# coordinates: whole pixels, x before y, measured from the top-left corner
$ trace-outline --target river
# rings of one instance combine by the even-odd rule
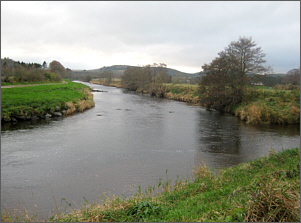
[[[84,112],[63,118],[12,125],[1,125],[1,206],[18,209],[23,208],[36,211],[39,215],[48,216],[51,210],[58,206],[65,207],[69,202],[74,209],[79,207],[87,200],[90,204],[107,191],[121,197],[131,195],[140,185],[143,190],[149,186],[156,185],[159,179],[173,181],[179,178],[191,179],[192,168],[201,160],[216,173],[221,169],[267,155],[270,149],[277,151],[289,148],[300,147],[300,125],[282,126],[271,125],[267,126],[247,125],[234,116],[214,111],[208,111],[198,106],[189,105],[185,103],[125,92],[121,89],[92,84],[87,84],[93,88],[108,92],[94,92],[95,107]]]

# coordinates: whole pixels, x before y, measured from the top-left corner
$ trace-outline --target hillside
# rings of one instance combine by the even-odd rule
[[[101,68],[88,70],[84,70],[72,71],[76,73],[80,73],[84,72],[96,74],[96,73],[100,73],[106,71],[113,71],[113,73],[117,76],[119,76],[123,74],[123,73],[127,68],[128,67],[135,67],[137,66],[123,65],[114,65],[110,66],[105,66]],[[171,68],[167,68],[167,74],[173,77],[182,76],[194,78],[192,77],[198,77],[199,75],[199,73],[187,73],[176,70]]]

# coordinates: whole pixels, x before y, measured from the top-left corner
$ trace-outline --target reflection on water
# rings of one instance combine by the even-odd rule
[[[300,126],[298,125],[285,126],[281,125],[253,125],[247,124],[228,114],[222,114],[219,112],[214,112],[202,111],[201,113],[207,112],[199,116],[198,130],[199,134],[198,138],[200,143],[197,151],[196,160],[201,159],[216,172],[220,169],[239,164],[268,154],[270,150],[280,151],[280,150],[285,149],[299,147],[300,139]]]
[[[2,123],[1,126],[1,131],[2,133],[5,131],[10,131],[26,129],[30,129],[37,128],[42,125],[47,125],[51,124],[52,121],[58,121],[64,119],[61,117],[55,117],[57,118],[47,119],[43,119],[33,120],[23,121],[12,123],[13,122]]]
[[[59,205],[61,197],[78,205],[84,202],[83,196],[91,203],[104,192],[109,191],[119,196],[131,194],[129,189],[131,185],[139,185],[143,188],[155,185],[158,179],[165,177],[166,170],[168,170],[168,179],[187,178],[191,173],[191,168],[195,165],[197,160],[202,160],[211,168],[217,172],[221,168],[238,164],[267,154],[270,149],[278,150],[300,146],[300,126],[258,126],[248,125],[233,116],[213,111],[211,112],[196,106],[188,106],[184,103],[123,92],[121,89],[89,84],[95,89],[103,90],[109,92],[94,92],[95,107],[82,113],[67,117],[49,120],[39,120],[35,123],[31,122],[6,125],[1,125],[1,204],[7,203],[10,205],[19,199],[29,205],[38,204],[38,211],[47,216],[51,208],[55,208],[54,197]]]
[[[200,136],[199,135],[200,145],[206,145],[204,152],[213,153],[221,153],[234,154],[238,154],[241,148],[241,143],[239,131],[240,130],[240,126],[236,119],[233,120],[233,117],[228,115],[223,115],[218,112],[210,112],[204,111],[208,114],[201,116],[200,120],[198,124]],[[206,128],[203,127],[206,126]]]

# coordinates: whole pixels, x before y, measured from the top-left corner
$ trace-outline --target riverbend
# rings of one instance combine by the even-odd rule
[[[48,217],[51,209],[55,210],[57,205],[66,207],[65,200],[73,207],[79,206],[86,200],[92,203],[105,192],[109,191],[118,196],[128,196],[140,186],[141,190],[145,190],[151,185],[156,185],[160,179],[168,179],[173,181],[184,178],[192,178],[192,168],[202,160],[216,174],[223,168],[234,166],[268,154],[271,149],[277,151],[298,147],[300,142],[300,125],[284,126],[267,125],[269,126],[248,125],[231,115],[206,110],[198,106],[191,106],[181,102],[135,94],[127,93],[122,89],[98,85],[88,84],[91,88],[109,92],[93,92],[95,107],[81,113],[61,119],[38,121],[25,126],[13,125],[1,128],[1,205],[15,209],[25,206],[30,210],[34,210],[40,215]]]

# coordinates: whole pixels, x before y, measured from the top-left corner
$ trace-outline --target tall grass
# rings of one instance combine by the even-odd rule
[[[250,89],[246,94],[247,95],[249,94],[253,96],[246,96],[247,100],[238,106],[235,111],[236,116],[240,117],[240,119],[252,124],[293,124],[300,123],[300,90],[285,91],[275,90],[259,90],[255,91]]]
[[[164,91],[165,89],[164,97],[168,99],[174,100],[191,103],[196,104],[200,103],[199,102],[199,96],[198,87],[197,85],[181,84],[164,84]]]
[[[121,79],[117,78],[113,78],[110,83],[106,83],[108,82],[104,79],[92,79],[90,82],[90,83],[95,84],[103,85],[106,86],[110,86],[114,87],[121,88]]]

